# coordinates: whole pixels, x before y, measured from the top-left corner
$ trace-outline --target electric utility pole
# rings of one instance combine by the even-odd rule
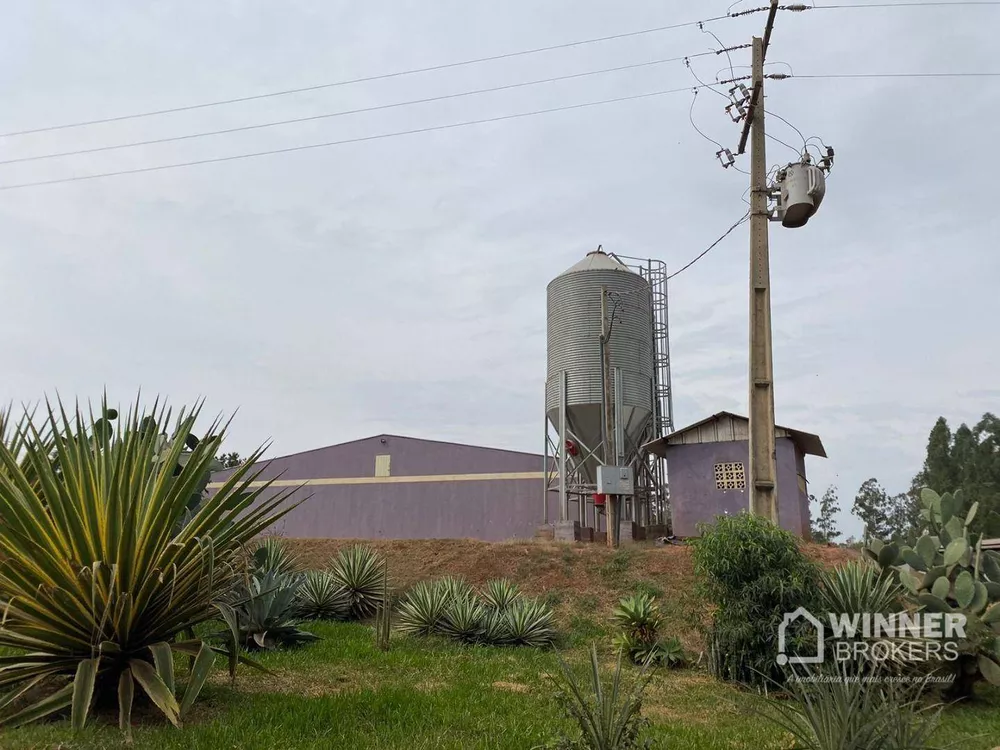
[[[764,63],[779,1],[772,0],[763,38],[754,37],[752,48],[752,92],[738,152],[744,153],[749,135],[751,149],[750,274],[749,373],[749,505],[752,512],[778,523],[778,506],[776,472],[772,345],[770,298],[768,230],[769,222],[764,100]]]
[[[810,7],[803,4],[778,6],[779,0],[770,0],[763,37],[753,37],[752,44],[752,69],[750,92],[735,78],[727,82],[738,84],[729,92],[734,101],[725,109],[735,122],[744,121],[737,154],[744,155],[749,140],[751,163],[750,168],[749,375],[749,510],[778,524],[778,493],[776,472],[772,346],[768,233],[770,220],[780,221],[785,228],[803,227],[818,209],[825,193],[825,175],[832,168],[834,152],[828,145],[818,165],[813,165],[806,140],[799,160],[779,169],[772,184],[768,184],[766,152],[764,81],[768,78],[779,80],[790,77],[786,74],[765,75],[764,68],[777,10],[804,11]],[[723,148],[715,154],[726,168],[734,165],[734,156],[729,149]],[[753,9],[737,15],[757,12],[764,9]],[[773,209],[768,205],[772,197],[776,203]]]

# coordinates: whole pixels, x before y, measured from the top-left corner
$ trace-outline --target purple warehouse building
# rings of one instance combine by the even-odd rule
[[[541,455],[391,435],[380,435],[264,461],[262,479],[278,478],[273,485],[281,489],[299,486],[292,499],[309,498],[284,517],[271,531],[294,538],[469,538],[493,541],[533,537],[543,515],[544,459]],[[546,498],[551,515],[558,514],[558,494],[549,491]],[[214,485],[230,476],[232,469],[213,476]]]
[[[747,488],[749,447],[749,422],[746,417],[723,411],[652,442],[645,447],[653,453],[666,458],[669,482],[673,534],[682,537],[698,536],[698,524],[714,521],[717,516],[737,514],[749,508]],[[805,455],[827,457],[818,435],[776,426],[775,435],[779,525],[805,538],[810,537],[810,515],[805,463]]]

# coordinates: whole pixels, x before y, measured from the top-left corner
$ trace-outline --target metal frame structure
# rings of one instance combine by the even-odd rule
[[[642,445],[674,431],[670,360],[667,283],[667,269],[664,261],[608,254],[647,281],[651,296],[652,320],[650,335],[652,339],[654,360],[652,390],[652,412],[635,441],[626,440],[624,427],[621,421],[621,370],[615,367],[612,388],[615,401],[615,448],[619,465],[631,466],[634,470],[636,494],[625,502],[622,519],[642,527],[663,526],[669,523],[669,491],[666,465],[664,460],[643,450]],[[568,429],[566,422],[566,372],[562,376],[558,424],[551,424],[546,415],[544,422],[545,448],[544,455],[545,479],[543,495],[545,524],[555,521],[577,521],[581,527],[601,531],[601,516],[591,499],[597,486],[583,480],[579,467],[593,455],[602,455],[604,444],[587,445]],[[559,493],[559,519],[549,519],[548,506],[550,493],[557,489]],[[571,440],[580,448],[577,457],[566,452],[567,440]]]

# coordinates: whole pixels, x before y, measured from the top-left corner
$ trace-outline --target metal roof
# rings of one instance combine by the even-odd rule
[[[591,251],[580,261],[560,274],[560,276],[580,271],[597,270],[613,270],[633,274],[633,272],[617,260],[602,251]]]
[[[749,418],[727,411],[721,411],[699,421],[674,431],[668,435],[647,443],[644,447],[651,452],[657,455],[664,455],[666,447],[671,444],[673,439],[684,433],[695,429],[714,420],[718,420],[724,416],[748,422]],[[784,430],[804,454],[827,458],[825,449],[818,435],[777,425],[774,426],[778,429]]]

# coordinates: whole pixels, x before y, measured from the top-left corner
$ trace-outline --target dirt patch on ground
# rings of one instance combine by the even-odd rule
[[[523,693],[527,693],[531,691],[530,686],[520,683],[497,681],[492,683],[493,688],[510,692]]]
[[[563,544],[540,540],[494,543],[471,540],[366,540],[288,539],[289,544],[302,566],[313,569],[326,568],[341,548],[360,543],[371,546],[387,557],[393,587],[400,593],[419,581],[448,575],[459,576],[478,587],[495,578],[511,578],[527,595],[545,598],[554,608],[563,629],[574,627],[586,635],[587,629],[606,627],[609,614],[623,596],[642,590],[655,595],[664,611],[668,635],[678,635],[685,647],[696,652],[702,647],[698,628],[710,611],[698,595],[691,548],[685,545],[657,547],[650,544],[637,544],[613,550],[598,544]],[[856,558],[855,551],[804,543],[805,554],[827,567]]]

